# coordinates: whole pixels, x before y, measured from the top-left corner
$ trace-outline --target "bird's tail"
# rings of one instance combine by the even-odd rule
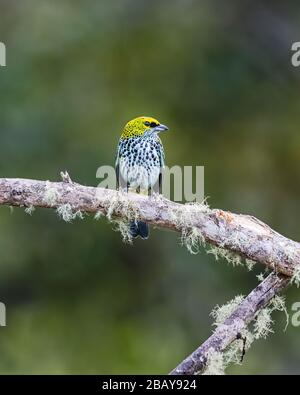
[[[135,238],[139,236],[143,239],[147,239],[149,236],[149,226],[147,223],[140,221],[131,221],[129,227],[129,231],[132,237]]]

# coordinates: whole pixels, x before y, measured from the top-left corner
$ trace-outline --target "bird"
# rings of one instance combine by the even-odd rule
[[[162,124],[156,118],[145,116],[141,116],[128,121],[123,130],[118,144],[116,156],[115,167],[117,185],[117,190],[119,190],[122,178],[126,184],[126,191],[133,191],[137,193],[147,194],[151,196],[153,188],[157,181],[159,185],[159,193],[162,194],[162,171],[165,164],[165,156],[162,142],[158,134],[168,130],[168,127]],[[149,228],[148,224],[142,221],[130,221],[129,226],[129,233],[134,238],[139,236],[143,239],[149,238]]]

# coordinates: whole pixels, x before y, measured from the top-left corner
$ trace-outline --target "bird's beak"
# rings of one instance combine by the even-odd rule
[[[159,125],[154,128],[155,132],[159,133],[165,131],[169,130],[168,129],[168,127],[162,124]]]

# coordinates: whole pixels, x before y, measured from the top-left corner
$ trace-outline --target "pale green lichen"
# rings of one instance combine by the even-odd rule
[[[57,192],[55,186],[54,188],[52,184],[50,181],[46,181],[46,186],[43,198],[44,202],[51,207],[53,207],[57,202]]]
[[[225,368],[226,368],[223,357],[223,353],[215,351],[212,349],[213,350],[209,350],[207,357],[206,367],[204,371],[203,370],[202,375],[224,375],[225,373]]]
[[[221,306],[217,305],[212,311],[210,314],[214,321],[213,326],[218,326],[224,322],[232,313],[240,303],[244,300],[244,296],[243,295],[239,295],[227,303]]]
[[[170,209],[168,213],[170,220],[181,233],[181,244],[186,247],[191,254],[195,254],[199,253],[200,247],[205,245],[205,241],[203,236],[199,228],[195,226],[195,219],[202,213],[207,212],[209,208],[205,201],[202,203],[198,203],[196,202],[173,206]]]
[[[114,215],[118,214],[119,216],[123,218],[135,220],[139,218],[140,213],[138,208],[128,197],[126,193],[120,191],[111,198],[106,200],[103,205],[106,212],[106,216],[108,220],[112,220]]]
[[[274,311],[281,311],[285,313],[286,319],[286,324],[284,330],[284,332],[287,328],[289,323],[289,315],[287,311],[285,302],[285,298],[282,296],[275,295],[267,306],[258,312],[256,319],[253,325],[255,339],[264,338],[264,339],[271,333],[273,333],[273,329],[272,326],[274,322],[271,316]]]
[[[245,260],[242,256],[223,247],[211,245],[209,249],[205,250],[207,254],[212,254],[217,262],[220,259],[224,259],[228,262],[226,263],[233,265],[233,267],[239,266],[241,265],[245,265],[249,272],[250,271],[251,271],[256,263],[255,261],[247,258]]]
[[[207,213],[211,210],[205,202],[203,203],[190,203],[185,205],[181,205],[170,211],[170,218],[177,228],[181,230],[182,237],[181,238],[183,246],[184,244],[190,253],[195,254],[199,252],[201,246],[205,247],[206,243],[205,239],[200,230],[195,224],[195,218],[199,217],[199,214],[203,213]],[[233,232],[227,239],[217,246],[210,244],[210,247],[205,251],[209,254],[212,254],[216,260],[224,259],[235,267],[241,265],[245,264],[248,270],[251,271],[256,262],[254,260],[247,258],[245,259],[238,253],[231,251],[229,246],[233,246],[237,249],[242,246],[244,247],[250,245],[249,238],[241,233]]]
[[[273,324],[273,320],[271,316],[272,311],[270,308],[266,307],[259,312],[253,325],[255,339],[264,338],[264,339],[271,333],[273,333],[272,324]]]
[[[245,328],[239,332],[239,338],[238,338],[228,346],[224,352],[223,356],[224,362],[226,367],[230,365],[230,364],[234,364],[238,365],[242,364],[242,360],[243,356],[250,348],[254,340],[254,336],[251,332],[251,331]]]
[[[252,271],[254,266],[255,266],[256,262],[250,259],[245,259],[245,264],[248,270],[248,271]]]
[[[285,298],[286,297],[282,296],[275,295],[270,303],[272,312],[275,311],[283,311],[286,317],[286,324],[284,330],[285,332],[289,324],[289,315],[286,307]]]
[[[291,280],[292,284],[293,282],[299,289],[300,281],[300,265],[297,265],[294,270],[293,273]]]
[[[210,246],[212,247],[206,251],[208,254],[212,254],[215,258],[217,261],[221,258],[225,259],[226,261],[234,266],[238,266],[243,264],[243,261],[241,256],[228,250],[224,248],[214,246]]]
[[[100,218],[104,216],[103,212],[99,210],[99,212],[98,210],[94,216],[94,219],[98,221]]]
[[[200,246],[204,246],[205,245],[205,241],[203,237],[199,231],[197,227],[191,227],[193,228],[183,229],[181,235],[181,244],[184,245],[191,254],[198,254],[199,252]]]
[[[275,295],[268,306],[259,311],[252,326],[252,331],[248,328],[250,327],[244,328],[241,322],[241,329],[238,333],[236,340],[234,341],[221,353],[215,350],[210,350],[208,354],[207,365],[203,373],[201,374],[224,374],[226,368],[231,364],[241,364],[243,356],[255,339],[266,338],[269,334],[273,332],[272,326],[273,322],[271,315],[274,311],[283,311],[286,316],[286,328],[288,324],[289,318],[285,304],[285,298]],[[210,315],[214,318],[213,326],[218,326],[222,325],[244,299],[244,296],[239,295],[223,306],[216,306]]]
[[[115,224],[114,230],[119,231],[121,234],[123,241],[130,244],[132,241],[132,237],[130,233],[129,224],[130,221],[138,221],[140,217],[140,212],[138,207],[128,198],[128,194],[125,192],[120,191],[111,198],[104,202],[103,206],[106,213],[106,217],[114,226]],[[95,219],[98,219],[103,214],[98,211],[95,216]],[[118,214],[119,218],[115,217]]]
[[[82,219],[84,218],[83,214],[80,210],[74,211],[72,207],[69,203],[62,205],[57,208],[56,211],[61,218],[66,222],[70,222],[75,219],[77,218]]]
[[[249,349],[254,339],[253,334],[246,328],[242,328],[239,332],[239,340],[238,338],[233,342],[224,350],[223,355],[224,367],[226,367],[230,364],[240,364],[242,354]],[[244,295],[239,295],[224,305],[221,306],[217,305],[210,314],[214,319],[213,326],[218,326],[224,323],[230,316],[238,306],[242,303],[244,299]]]
[[[189,203],[178,205],[174,207],[172,206],[169,211],[169,216],[172,222],[179,229],[184,230],[195,226],[195,219],[202,213],[208,212],[210,207],[204,202],[202,203]]]
[[[133,240],[130,230],[129,223],[122,220],[115,220],[111,222],[115,225],[114,230],[120,232],[122,239],[124,243],[131,244]]]
[[[200,245],[204,244],[204,240],[199,230],[194,226],[192,226],[196,213],[202,212],[208,209],[208,206],[204,203],[191,203],[183,205],[178,205],[176,209],[172,208],[169,213],[172,221],[177,228],[181,230],[181,243],[186,246],[190,253],[195,254],[199,252]],[[121,232],[123,240],[130,243],[132,239],[129,232],[129,221],[139,221],[141,216],[140,208],[135,205],[135,203],[130,200],[127,193],[120,190],[116,195],[109,199],[103,204],[107,219],[117,225],[115,228]],[[156,203],[164,203],[165,199],[161,195],[154,193],[150,199]],[[113,218],[117,214],[121,219],[116,219]]]
[[[25,213],[29,215],[32,215],[35,210],[35,207],[32,205],[29,206],[25,208]]]
[[[258,273],[260,274],[256,275],[256,277],[260,283],[261,282],[264,280],[264,273],[260,272],[262,273]]]

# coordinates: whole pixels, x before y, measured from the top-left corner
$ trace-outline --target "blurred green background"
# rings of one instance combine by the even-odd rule
[[[170,132],[162,136],[168,165],[205,165],[205,193],[211,206],[255,215],[288,237],[300,240],[299,214],[300,180],[299,166],[300,134],[299,70],[291,65],[291,43],[300,40],[300,7],[298,2],[162,0],[73,1],[61,0],[0,0],[0,40],[7,45],[7,67],[0,68],[0,151],[1,177],[18,177],[57,180],[61,170],[67,169],[75,181],[88,185],[97,185],[96,170],[102,164],[114,164],[115,151],[120,132],[126,121],[140,115],[154,116],[169,126]],[[154,229],[148,242],[137,240],[132,246],[124,244],[106,220],[95,221],[91,216],[66,225],[52,210],[37,210],[31,218],[21,209],[15,209],[12,215],[8,207],[0,207],[0,300],[7,306],[7,327],[0,329],[0,373],[166,373],[210,335],[212,321],[208,314],[216,304],[223,304],[238,294],[246,294],[258,283],[256,275],[264,269],[260,266],[249,272],[243,267],[235,269],[203,252],[192,256],[180,244],[179,235]],[[243,365],[230,367],[227,373],[244,374],[264,373],[271,374],[299,373],[299,329],[290,325],[284,334],[285,316],[278,312],[274,334],[267,339],[255,342],[247,354]],[[287,308],[291,312],[291,303],[299,300],[298,289],[290,289],[287,294]]]

